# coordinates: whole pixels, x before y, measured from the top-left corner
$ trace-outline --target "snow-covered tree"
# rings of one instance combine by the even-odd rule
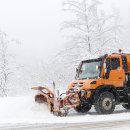
[[[1,31],[0,32],[0,96],[7,96],[7,86],[10,75],[14,74],[15,72],[18,67],[18,65],[17,67],[14,60],[14,56],[16,56],[12,53],[10,53],[9,48],[10,44],[12,44],[12,43],[17,41],[15,40],[10,40],[10,39],[7,34]]]
[[[62,27],[62,31],[63,29],[68,35],[66,36],[68,40],[68,42],[66,44],[65,49],[61,52],[59,53],[62,55],[62,59],[67,60],[67,62],[70,61],[73,63],[79,61],[84,57],[89,56],[87,55],[92,55],[100,50],[108,50],[108,46],[114,45],[119,43],[119,38],[118,40],[117,34],[120,28],[120,26],[117,22],[117,14],[115,14],[115,12],[109,15],[107,15],[99,8],[101,3],[100,1],[96,0],[66,0],[63,4],[64,8],[63,10],[71,12],[74,16],[74,18],[68,21],[65,21]],[[69,31],[69,32],[66,31],[70,30]]]

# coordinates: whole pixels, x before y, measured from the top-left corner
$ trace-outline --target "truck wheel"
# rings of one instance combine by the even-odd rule
[[[88,104],[87,105],[85,104],[80,105],[82,104],[79,105],[79,106],[75,108],[75,112],[76,111],[79,113],[86,113],[90,110],[92,105]]]
[[[126,109],[130,109],[130,103],[126,104],[121,105]]]
[[[97,113],[102,114],[110,114],[114,111],[115,107],[115,98],[113,94],[109,92],[105,92],[101,93],[98,97],[95,105],[95,110],[96,108]]]

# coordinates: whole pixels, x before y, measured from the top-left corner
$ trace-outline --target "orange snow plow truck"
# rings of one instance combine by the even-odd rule
[[[68,113],[69,109],[74,108],[77,112],[82,113],[87,113],[91,108],[93,104],[98,114],[110,114],[114,111],[115,107],[115,105],[121,104],[124,108],[129,109],[130,109],[130,54],[122,53],[121,54],[121,50],[119,53],[113,53],[109,55],[105,55],[101,57],[94,59],[86,60],[82,61],[76,70],[76,79],[72,82],[69,85],[66,92],[60,95],[56,96],[55,92],[50,90],[49,89],[45,87],[40,87],[42,86],[31,88],[37,90],[38,90],[38,94],[35,97],[35,101],[41,103],[47,103],[50,111],[55,115],[60,116],[66,116]]]

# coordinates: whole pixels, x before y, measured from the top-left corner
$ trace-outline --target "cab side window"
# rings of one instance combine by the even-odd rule
[[[112,58],[111,61],[111,69],[114,70],[119,69],[120,65],[120,60],[117,58]]]

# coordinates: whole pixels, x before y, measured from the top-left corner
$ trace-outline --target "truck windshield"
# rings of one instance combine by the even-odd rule
[[[98,60],[93,60],[82,62],[82,63],[78,72],[77,77],[79,79],[87,79],[98,78],[100,74],[101,59],[96,59]]]

